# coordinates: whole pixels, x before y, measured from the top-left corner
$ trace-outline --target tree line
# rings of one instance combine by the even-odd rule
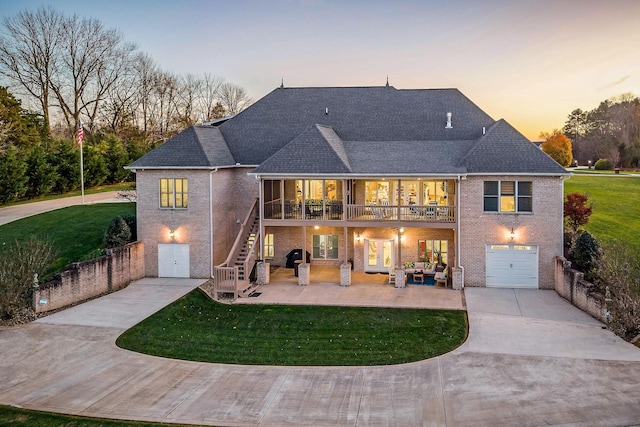
[[[188,126],[237,113],[247,106],[251,101],[244,89],[221,78],[205,74],[198,76],[191,74],[182,76],[163,71],[148,54],[138,51],[134,44],[126,41],[119,30],[105,27],[99,20],[76,15],[68,16],[50,7],[42,7],[34,11],[25,9],[15,16],[4,19],[0,39],[0,72],[15,95],[31,104],[55,133],[71,138],[81,122],[89,132],[106,129],[117,134],[132,128],[142,130],[146,136],[161,140]]]
[[[0,31],[0,134],[0,204],[24,198],[31,198],[54,192],[66,192],[80,187],[79,151],[75,143],[79,126],[84,130],[84,160],[85,182],[87,187],[130,180],[132,175],[122,168],[186,127],[239,113],[252,102],[243,88],[212,75],[177,75],[163,70],[148,54],[138,51],[134,44],[126,41],[119,30],[105,27],[98,19],[64,14],[51,7],[42,7],[36,10],[24,10],[13,16],[4,19]]]
[[[580,165],[587,165],[590,160],[592,165],[599,159],[607,159],[613,167],[636,168],[640,167],[640,99],[629,92],[601,102],[598,107],[590,111],[584,111],[578,108],[570,113],[562,131],[571,140],[573,148],[573,157]]]

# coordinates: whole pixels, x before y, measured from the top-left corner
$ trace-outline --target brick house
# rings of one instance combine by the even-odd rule
[[[224,277],[245,282],[256,258],[284,266],[292,249],[309,251],[311,268],[315,265],[339,266],[350,261],[355,271],[386,272],[395,267],[411,267],[411,262],[444,263],[457,286],[507,286],[553,288],[553,259],[563,251],[563,181],[568,174],[564,169],[503,120],[494,120],[456,89],[399,90],[388,86],[380,87],[310,88],[277,88],[238,115],[206,125],[190,127],[127,167],[136,172],[138,196],[138,235],[145,243],[145,263],[147,276]]]

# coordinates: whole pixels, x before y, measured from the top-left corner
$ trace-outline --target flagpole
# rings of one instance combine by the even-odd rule
[[[82,205],[86,204],[85,203],[84,192],[84,188],[83,165],[83,141],[84,137],[83,132],[82,122],[79,123],[78,134],[78,142],[80,149],[80,165],[81,185]]]
[[[84,189],[83,168],[83,144],[81,140],[80,145],[80,167],[81,181],[81,185],[82,205],[86,204],[85,203],[84,194]]]

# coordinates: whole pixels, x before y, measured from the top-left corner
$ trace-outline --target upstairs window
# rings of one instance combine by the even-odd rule
[[[484,212],[532,212],[532,181],[484,181]]]
[[[186,209],[188,206],[188,179],[161,178],[160,181],[160,208],[167,209]]]

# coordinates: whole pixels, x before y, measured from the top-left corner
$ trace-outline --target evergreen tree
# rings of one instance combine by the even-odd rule
[[[104,246],[107,248],[111,248],[120,247],[125,245],[131,241],[131,232],[125,220],[120,216],[116,216],[112,221],[109,226],[105,233],[104,240]]]
[[[79,188],[80,184],[80,178],[79,151],[76,145],[68,140],[60,139],[53,142],[51,164],[56,168],[57,174],[57,180],[53,190],[58,193],[68,192]]]
[[[39,145],[31,149],[27,158],[28,178],[26,196],[32,198],[48,194],[52,190],[56,183],[57,176],[55,167],[49,163],[49,158],[45,150],[42,146]]]
[[[0,154],[0,204],[4,204],[21,199],[26,194],[28,178],[26,174],[27,168],[27,164],[19,157],[18,149],[14,146],[9,146],[4,153]]]

